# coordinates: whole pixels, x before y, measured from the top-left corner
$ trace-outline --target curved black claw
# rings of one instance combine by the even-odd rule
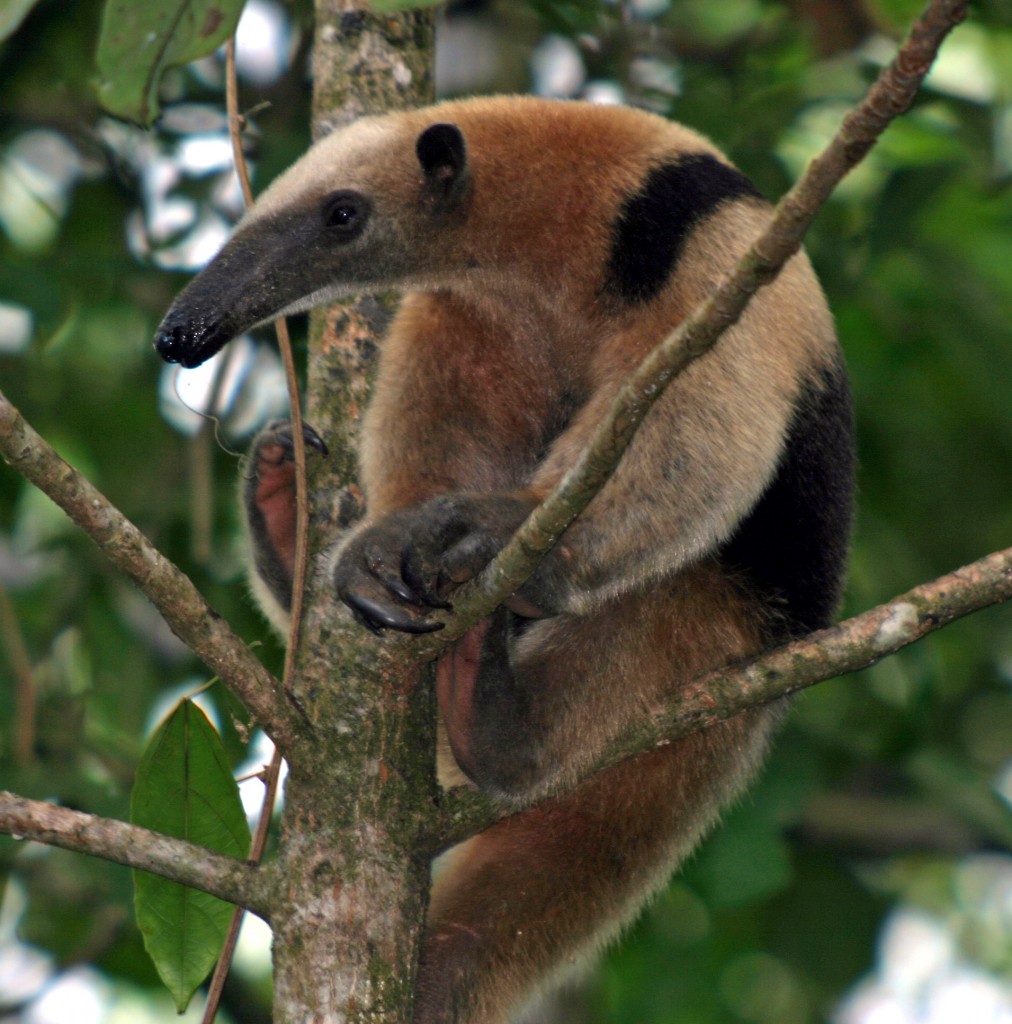
[[[381,638],[383,634],[382,629],[375,625],[370,619],[354,608],[351,608],[354,620],[360,625],[366,628],[374,635]]]
[[[386,628],[412,634],[420,634],[434,632],[443,629],[445,624],[440,622],[429,622],[383,606],[357,593],[348,593],[342,598],[352,611],[356,620],[378,635],[381,629]]]
[[[307,423],[303,422],[303,435],[305,443],[316,450],[325,457],[329,455],[329,450],[325,442],[312,426]]]
[[[423,603],[422,599],[403,581],[399,575],[389,569],[382,549],[377,546],[370,546],[365,549],[364,554],[366,565],[370,573],[394,595],[406,604],[421,607]]]
[[[383,585],[399,598],[406,603],[419,607],[423,605],[423,600],[401,580],[397,577],[389,573],[377,573],[377,577]]]
[[[270,426],[270,431],[276,431],[275,442],[281,445],[287,457],[294,457],[294,444],[291,429],[291,422],[287,420],[280,420]],[[329,450],[326,444],[314,428],[307,423],[303,422],[303,437],[306,445],[313,448],[325,457],[329,455]]]

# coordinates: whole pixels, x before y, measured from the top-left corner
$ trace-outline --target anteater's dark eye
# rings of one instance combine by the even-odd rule
[[[359,234],[365,226],[370,210],[369,201],[359,193],[351,191],[340,191],[331,194],[323,200],[321,211],[325,226],[343,241],[349,240]]]

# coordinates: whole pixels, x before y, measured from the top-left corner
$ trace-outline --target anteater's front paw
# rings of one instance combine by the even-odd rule
[[[448,598],[457,586],[476,575],[498,552],[529,513],[533,502],[511,495],[450,495],[442,495],[413,508],[398,510],[359,532],[345,547],[336,562],[334,577],[338,595],[352,610],[359,622],[376,632],[386,628],[412,633],[427,632],[442,628],[442,623],[428,618],[433,610],[451,608]]]

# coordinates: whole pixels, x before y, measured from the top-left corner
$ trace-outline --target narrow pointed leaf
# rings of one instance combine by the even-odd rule
[[[234,32],[245,0],[110,0],[106,0],[97,52],[99,102],[112,114],[146,125],[151,123],[158,115],[158,88],[163,75],[168,69],[196,60],[213,52]]]
[[[239,794],[219,736],[202,711],[188,700],[180,703],[152,737],[138,767],[131,802],[131,820],[136,824],[240,858],[248,854],[250,835]],[[145,872],[134,871],[135,911],[145,946],[181,1013],[195,990],[211,970],[222,948],[233,908],[216,897]]]

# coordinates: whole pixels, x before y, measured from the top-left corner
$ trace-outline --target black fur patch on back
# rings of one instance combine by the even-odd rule
[[[827,368],[803,391],[789,428],[786,445],[773,480],[752,511],[721,550],[723,562],[729,570],[743,574],[775,616],[767,637],[772,644],[781,642],[830,625],[842,590],[851,523],[854,482],[853,425],[848,382],[842,364]]]
[[[654,167],[646,177],[641,190],[626,200],[612,229],[612,244],[606,275],[606,291],[628,302],[644,303],[652,299],[666,283],[694,226],[723,203],[744,198],[759,199],[763,198],[747,177],[708,154],[687,154],[675,162]]]

